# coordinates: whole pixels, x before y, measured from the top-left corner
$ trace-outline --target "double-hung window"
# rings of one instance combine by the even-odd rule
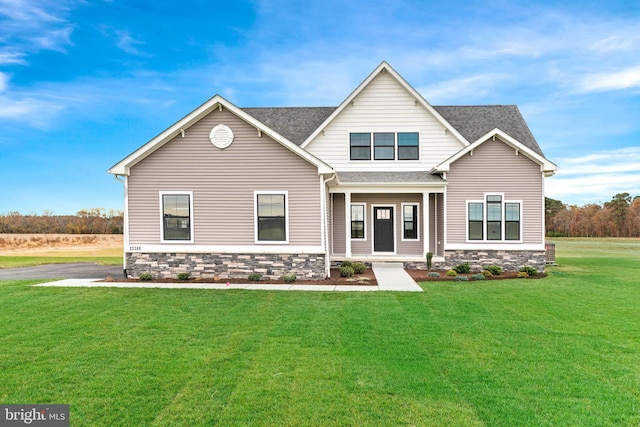
[[[256,242],[281,243],[288,243],[287,206],[287,192],[255,192],[255,207],[256,211],[255,224]]]
[[[160,200],[162,220],[162,242],[184,242],[188,243],[193,242],[193,223],[192,219],[193,205],[192,201],[193,197],[192,192],[160,192]]]
[[[419,140],[417,132],[405,132],[397,134],[398,154],[398,160],[419,160]]]
[[[351,239],[365,239],[365,204],[351,204]]]
[[[418,225],[419,221],[418,214],[418,204],[402,204],[403,224],[403,240],[418,240]]]
[[[350,133],[350,160],[371,160],[371,133]]]
[[[374,133],[374,160],[395,160],[395,133]]]
[[[483,201],[467,201],[468,241],[521,241],[521,215],[522,203],[514,201],[505,201],[502,194],[488,194]]]
[[[350,160],[362,160],[389,161],[400,160],[404,161],[409,160],[419,160],[419,132],[359,132],[357,133],[350,133],[349,137],[350,151]]]

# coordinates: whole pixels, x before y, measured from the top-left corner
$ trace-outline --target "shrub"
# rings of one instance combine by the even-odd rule
[[[483,270],[482,275],[483,273],[483,276],[487,277],[491,277],[494,275],[488,270]]]
[[[440,277],[440,273],[438,272],[429,272],[428,277],[435,277],[439,278]]]
[[[520,278],[528,278],[529,276],[529,274],[528,273],[524,271],[520,271],[519,273],[518,271],[517,277]]]
[[[289,273],[282,276],[282,280],[288,283],[291,283],[296,281],[297,280],[297,276],[296,275],[292,273]]]
[[[361,262],[354,262],[352,266],[353,269],[355,274],[363,274],[366,270],[367,268],[365,264]]]
[[[484,270],[488,271],[493,275],[500,275],[502,272],[502,267],[497,265],[490,265],[486,267],[485,266]]]
[[[457,272],[453,269],[451,269],[447,271],[446,275],[450,277],[455,277],[457,276]]]
[[[153,279],[153,278],[152,274],[147,272],[148,273],[144,273],[140,274],[139,279],[143,281],[149,281]]]
[[[454,269],[458,274],[465,274],[470,272],[471,268],[470,269],[470,264],[467,262],[465,262],[455,266]]]
[[[535,268],[528,266],[524,266],[518,271],[522,272],[526,272],[528,275],[529,276],[535,276],[539,273],[538,272]]]
[[[343,277],[352,277],[354,274],[354,268],[351,266],[342,266],[340,269],[340,276]]]
[[[475,280],[484,280],[486,279],[484,275],[480,273],[472,276],[472,279]]]
[[[432,265],[433,252],[427,252],[426,255],[426,263],[427,269],[431,269]]]
[[[469,278],[466,276],[456,276],[455,280],[458,281],[469,281]]]
[[[258,281],[261,279],[261,275],[258,273],[255,272],[250,274],[249,273],[248,280],[253,281]]]
[[[190,277],[190,273],[188,272],[182,272],[177,275],[177,276],[179,280],[184,281],[189,279]]]
[[[350,261],[346,260],[341,263],[341,267],[353,267],[353,263]]]

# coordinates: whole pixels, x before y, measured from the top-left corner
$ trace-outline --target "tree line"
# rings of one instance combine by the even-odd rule
[[[627,192],[615,194],[612,200],[601,205],[593,203],[582,206],[566,205],[560,201],[549,198],[545,199],[546,234],[550,237],[640,237],[640,196],[633,197]]]
[[[24,215],[18,212],[10,212],[0,215],[0,233],[24,233],[87,234],[123,234],[123,212],[118,210],[98,208],[82,209],[74,215],[56,215],[49,211],[44,211],[41,215],[35,214]]]

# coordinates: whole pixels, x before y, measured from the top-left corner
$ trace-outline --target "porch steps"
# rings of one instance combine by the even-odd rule
[[[398,263],[388,262],[389,263],[374,262],[372,265],[372,269],[376,277],[378,287],[380,291],[395,291],[418,292],[422,292],[423,290],[411,277],[404,269],[402,263]]]

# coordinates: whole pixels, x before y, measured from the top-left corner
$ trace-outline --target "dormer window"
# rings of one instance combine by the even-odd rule
[[[350,160],[374,160],[378,161],[411,160],[419,160],[419,132],[385,132],[361,133],[350,133]]]

